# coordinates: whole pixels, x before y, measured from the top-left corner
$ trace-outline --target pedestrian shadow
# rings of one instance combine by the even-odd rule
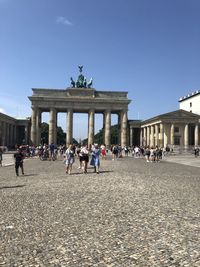
[[[106,171],[99,171],[100,175],[102,173],[110,173],[114,171],[108,171],[110,170]]]
[[[79,175],[84,174],[82,172],[78,172],[74,173],[75,172],[71,173],[70,175],[69,174],[65,174],[67,175],[71,176],[72,175]]]
[[[66,176],[81,175],[87,175],[96,174],[96,173],[92,171],[88,171],[87,173],[79,172],[72,172],[70,175],[66,173]],[[110,170],[106,171],[99,171],[99,174],[104,173],[110,173],[114,171],[108,171]],[[91,169],[93,169],[92,167]]]
[[[39,175],[37,174],[25,174],[20,177],[22,177],[35,176]]]
[[[17,188],[21,188],[25,186],[26,185],[17,185],[13,186],[0,186],[0,190],[5,189]]]

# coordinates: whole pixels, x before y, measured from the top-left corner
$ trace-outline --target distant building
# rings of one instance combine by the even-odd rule
[[[181,109],[175,111],[159,115],[141,122],[141,137],[142,135],[141,144],[144,146],[151,146],[155,147],[157,145],[163,147],[169,146],[170,147],[177,146],[184,147],[186,150],[195,145],[196,146],[200,144],[200,128],[199,126],[200,116],[191,112],[186,111]]]
[[[186,110],[186,111],[194,113],[200,115],[200,90],[198,90],[194,92],[190,94],[189,94],[186,96],[180,98],[179,101],[180,105],[180,109]]]
[[[14,148],[16,144],[28,144],[30,141],[30,128],[31,122],[30,118],[14,118],[3,113],[0,113],[0,146],[6,146],[9,148]]]

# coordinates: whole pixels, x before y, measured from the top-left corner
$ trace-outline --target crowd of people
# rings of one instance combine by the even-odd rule
[[[136,146],[130,147],[126,146],[122,148],[120,145],[113,145],[112,147],[111,145],[112,156],[112,160],[116,160],[117,158],[132,156],[135,158],[142,158],[146,159],[146,162],[159,162],[168,152],[167,146],[166,148],[162,148],[157,146],[153,147],[147,146],[145,147],[141,146]]]
[[[55,144],[52,143],[48,145],[46,144],[35,147],[36,146],[16,146],[16,152],[14,153],[15,167],[16,176],[19,176],[19,168],[21,168],[22,175],[24,175],[24,169],[23,162],[25,158],[30,157],[38,157],[42,160],[46,160],[55,161],[59,156],[63,161],[65,165],[65,172],[70,175],[72,172],[72,168],[76,158],[78,161],[78,169],[80,169],[82,173],[86,174],[88,171],[88,165],[93,166],[93,172],[99,174],[100,160],[106,160],[108,152],[111,156],[112,160],[116,160],[123,157],[129,157],[140,158],[145,159],[146,162],[160,162],[166,154],[170,152],[168,145],[164,148],[156,146],[155,147],[145,146],[132,146],[134,147],[126,146],[122,147],[121,145],[110,145],[109,151],[105,144],[100,145],[96,144],[88,147],[87,145],[76,145],[72,144],[67,147],[66,145],[61,145],[57,147]],[[199,157],[199,147],[194,147],[194,153],[195,157]],[[0,166],[2,166],[3,156],[2,158],[3,151],[0,146]]]

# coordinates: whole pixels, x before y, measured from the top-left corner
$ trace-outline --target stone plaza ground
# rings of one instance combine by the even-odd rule
[[[14,166],[0,167],[0,198],[1,202],[0,211],[0,266],[17,267],[22,266],[77,267],[81,266],[118,267],[140,266],[144,267],[151,266],[165,267],[172,266],[183,266],[196,267],[200,266],[200,168],[189,166],[164,161],[160,163],[147,163],[142,159],[136,159],[129,157],[113,161],[109,159],[101,162],[101,171],[100,175],[92,173],[93,169],[89,168],[89,174],[81,174],[77,167],[78,161],[74,164],[72,176],[66,175],[62,159],[52,162],[35,159],[25,160],[25,176],[15,177]]]

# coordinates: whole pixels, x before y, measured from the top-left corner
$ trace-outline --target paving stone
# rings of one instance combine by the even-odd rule
[[[142,159],[136,159],[129,157],[113,161],[109,159],[101,162],[101,173],[97,175],[93,173],[93,169],[89,168],[87,174],[83,174],[77,169],[78,165],[77,159],[73,167],[72,175],[65,175],[62,159],[52,162],[35,159],[25,160],[25,176],[15,177],[14,166],[1,167],[0,178],[0,266],[17,266],[62,267],[96,266],[101,267],[156,266],[160,267],[199,266],[200,260],[200,183],[199,168],[172,163],[164,161],[158,164],[148,164]]]

